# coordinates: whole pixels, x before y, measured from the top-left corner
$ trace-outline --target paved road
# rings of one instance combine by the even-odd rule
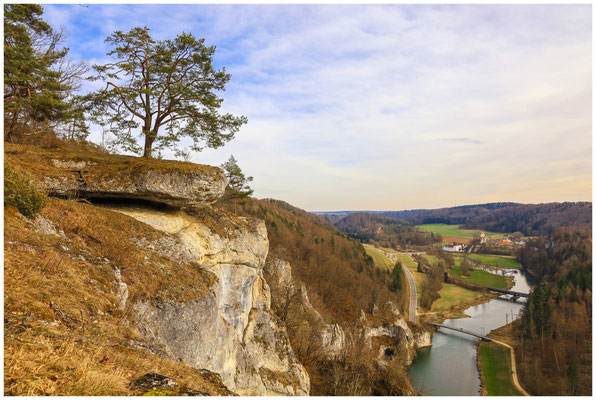
[[[409,269],[402,262],[402,268],[406,274],[408,283],[410,296],[409,303],[409,322],[417,322],[417,317],[416,313],[417,307],[417,291],[413,276]]]
[[[404,263],[401,262],[402,268],[406,275],[409,289],[410,296],[409,301],[409,307],[408,318],[410,322],[417,323],[417,291],[414,279],[412,274],[408,268],[406,267]],[[422,252],[418,253],[389,253],[383,250],[367,244],[363,245],[374,249],[384,254],[388,258],[394,262],[398,262],[399,261],[395,255],[396,254],[422,254]]]

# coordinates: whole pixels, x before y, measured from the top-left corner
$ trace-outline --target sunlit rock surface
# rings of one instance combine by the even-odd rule
[[[268,241],[265,225],[261,220],[242,218],[219,210],[210,210],[202,215],[190,215],[183,212],[166,212],[136,207],[111,207],[114,211],[119,211],[169,234],[167,242],[144,244],[168,257],[196,262],[198,267],[207,269],[216,275],[217,281],[205,297],[184,303],[147,301],[136,304],[134,309],[141,334],[149,343],[171,357],[198,368],[204,368],[218,373],[228,388],[239,395],[307,395],[309,391],[309,378],[304,368],[294,356],[285,329],[270,312],[271,297],[268,286],[263,277],[263,268],[268,250]]]

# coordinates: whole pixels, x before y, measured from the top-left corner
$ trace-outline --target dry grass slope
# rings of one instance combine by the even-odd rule
[[[5,367],[4,371],[5,395],[124,395],[139,394],[128,386],[131,380],[150,372],[166,375],[182,386],[216,395],[230,393],[216,376],[203,373],[184,364],[160,357],[159,349],[145,349],[135,330],[130,304],[142,300],[165,300],[186,301],[204,296],[216,279],[213,275],[194,264],[174,261],[146,244],[168,243],[164,234],[127,216],[89,203],[70,200],[50,199],[37,218],[53,223],[56,233],[40,231],[35,219],[26,219],[12,207],[5,207],[4,236]],[[6,165],[25,171],[30,175],[59,174],[51,165],[48,157],[78,159],[79,153],[7,144]],[[85,159],[97,159],[97,173],[108,173],[113,168],[142,168],[143,163],[159,164],[163,168],[187,168],[186,163],[147,161],[127,157],[111,156],[98,152],[84,154]],[[197,215],[221,231],[234,228],[225,224],[225,212],[206,209]],[[128,285],[129,295],[126,309],[119,309],[115,268],[121,271],[123,281]],[[214,223],[221,218],[222,224]]]

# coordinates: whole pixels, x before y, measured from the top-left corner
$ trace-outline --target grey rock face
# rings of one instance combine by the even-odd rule
[[[168,356],[200,369],[207,369],[218,374],[229,389],[240,395],[308,395],[310,386],[308,375],[293,353],[285,329],[270,312],[271,298],[269,288],[263,276],[263,268],[268,251],[268,241],[265,225],[261,220],[241,218],[213,210],[212,218],[222,224],[217,227],[209,226],[197,217],[182,212],[168,213],[147,209],[113,208],[169,234],[166,242],[144,244],[167,257],[194,262],[214,273],[217,279],[206,296],[182,303],[172,301],[136,303],[133,307],[140,333],[148,345]]]
[[[45,234],[51,235],[60,236],[64,238],[66,237],[63,231],[60,229],[53,223],[44,217],[40,214],[37,214],[34,219],[28,221],[29,226],[34,230],[40,233]]]
[[[114,274],[116,278],[116,283],[117,289],[116,289],[118,304],[118,309],[123,310],[126,308],[126,301],[127,303],[129,293],[127,284],[122,281],[121,275],[121,271],[117,268],[113,267]]]
[[[202,207],[212,203],[222,196],[227,183],[223,175],[223,171],[215,167],[197,166],[196,170],[187,168],[178,170],[174,169],[159,169],[139,163],[132,173],[130,169],[122,169],[114,168],[108,173],[96,172],[99,168],[98,164],[90,161],[77,161],[52,159],[53,166],[57,169],[64,169],[63,174],[53,174],[45,177],[36,183],[52,195],[65,196],[77,196],[93,198],[123,198],[143,200],[161,203],[177,207]]]
[[[397,308],[392,302],[388,302],[387,307],[392,315],[392,320],[377,326],[370,324],[365,317],[361,332],[361,337],[368,346],[372,345],[373,338],[379,338],[383,337],[391,339],[392,344],[391,353],[403,358],[404,365],[409,365],[413,362],[416,352],[420,347],[430,346],[431,331],[413,331],[408,324]],[[381,362],[386,355],[383,348],[379,348],[379,359]]]

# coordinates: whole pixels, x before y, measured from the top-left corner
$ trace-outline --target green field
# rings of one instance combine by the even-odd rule
[[[375,246],[378,248],[387,252],[388,253],[393,253],[397,252],[397,250],[390,248],[388,248],[380,246]]]
[[[433,265],[438,265],[439,259],[438,261],[438,257],[432,255],[426,254],[424,254],[424,257]]]
[[[470,230],[460,229],[458,225],[436,224],[426,224],[422,225],[417,225],[416,227],[423,230],[434,233],[438,233],[445,236],[457,236],[469,238],[473,238],[476,234],[477,235],[481,234],[479,230]]]
[[[472,239],[476,235],[480,234],[481,230],[476,230],[460,229],[460,225],[436,224],[425,224],[421,225],[417,225],[416,227],[423,230],[434,233],[438,233],[444,236],[454,236]],[[484,231],[485,235],[488,237],[504,237],[505,235],[501,233],[488,232]]]
[[[509,288],[509,282],[506,276],[492,274],[486,271],[477,268],[470,272],[468,276],[463,276],[460,263],[456,263],[456,265],[448,271],[449,275],[453,277],[464,281],[481,285],[504,289]]]
[[[522,265],[511,256],[489,255],[475,254],[466,255],[472,260],[482,264],[482,265],[510,269],[521,269]]]
[[[509,349],[505,348],[494,343],[480,342],[478,350],[479,358],[482,368],[485,386],[489,396],[521,396],[522,394],[516,388],[513,383],[511,369],[511,361]]]
[[[432,311],[443,311],[453,306],[466,301],[483,295],[483,293],[466,289],[456,285],[443,283],[438,295],[442,296],[434,302],[431,308]]]
[[[412,257],[406,254],[396,254],[397,258],[407,267],[414,271],[416,271],[418,266],[417,262],[412,259]]]
[[[395,264],[383,254],[379,251],[375,249],[365,246],[366,253],[372,257],[375,264],[378,268],[383,269],[392,270]]]

